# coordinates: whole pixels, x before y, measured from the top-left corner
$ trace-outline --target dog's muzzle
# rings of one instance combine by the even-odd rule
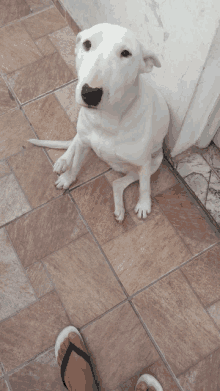
[[[103,93],[103,89],[101,88],[91,88],[88,84],[84,84],[82,88],[81,95],[83,100],[87,105],[92,106],[96,106],[100,103]]]

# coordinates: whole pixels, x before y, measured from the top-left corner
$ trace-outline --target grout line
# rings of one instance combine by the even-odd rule
[[[78,79],[76,78],[68,82],[52,90],[48,91],[47,92],[37,96],[37,97],[34,98],[30,100],[20,104],[21,107],[26,106],[28,104],[41,99],[41,98],[46,97],[46,96],[56,92],[57,91],[67,86],[76,82],[77,82]]]
[[[219,334],[219,328],[212,317],[211,316],[208,312],[204,305],[203,305],[202,301],[197,293],[193,287],[190,283],[189,279],[188,279],[187,275],[185,275],[183,271],[180,268],[180,271],[187,282],[188,285],[197,299],[204,310],[208,316],[211,320],[218,332]]]
[[[56,9],[55,5],[53,4],[48,6],[47,7],[46,5],[44,9],[37,11],[33,12],[35,11],[30,12],[30,14],[26,15],[25,16],[18,19],[16,19],[2,26],[0,26],[0,29],[14,24],[22,22],[27,19],[29,19],[29,18],[46,11],[46,10],[54,8]],[[30,8],[31,10],[31,7]]]
[[[79,328],[80,332],[83,332],[86,328],[94,323],[105,316],[106,315],[110,313],[115,310],[115,309],[128,302],[128,299],[127,298],[123,300],[117,304],[113,307],[109,309],[105,312],[99,315],[99,316],[92,320],[87,323],[81,327]]]
[[[194,192],[186,182],[184,179],[178,172],[171,164],[166,156],[165,157],[165,158],[170,166],[172,172],[178,180],[184,187],[184,189],[191,200],[192,202],[196,207],[201,209],[204,215],[203,217],[207,222],[212,227],[215,234],[219,236],[220,232],[220,227],[213,217],[212,216],[199,199]]]
[[[193,368],[201,362],[206,359],[213,354],[218,350],[220,349],[218,346],[217,348],[207,355],[203,357],[197,361],[192,365],[185,370],[179,374],[178,373],[178,378],[186,373],[191,369]],[[187,390],[186,390],[184,391],[189,391]]]
[[[209,248],[202,251],[201,253],[197,254],[191,258],[184,262],[179,265],[165,274],[160,277],[156,280],[153,281],[153,282],[137,291],[133,294],[128,297],[128,300],[131,300],[139,294],[143,292],[143,291],[147,289],[169,275],[170,274],[180,269],[181,270],[183,266],[184,266],[192,261],[202,254],[204,253],[213,247],[219,244],[219,242],[217,243],[215,243],[209,247]]]
[[[143,327],[145,331],[156,350],[164,364],[171,376],[175,382],[179,389],[179,390],[184,391],[180,384],[178,380],[167,361],[164,354],[162,352],[151,333],[146,324],[139,313],[132,301],[129,300],[131,306],[139,320]]]
[[[121,287],[126,297],[128,298],[128,294],[126,290],[120,280],[114,269],[106,256],[102,248],[92,231],[89,225],[86,220],[82,214],[80,209],[74,199],[71,193],[70,196],[78,212],[88,231],[92,237],[94,241],[97,245],[103,256],[110,269],[114,275],[116,279]]]
[[[204,305],[204,308],[207,310],[212,306],[217,303],[220,302],[220,298],[213,300],[212,302],[207,305]]]

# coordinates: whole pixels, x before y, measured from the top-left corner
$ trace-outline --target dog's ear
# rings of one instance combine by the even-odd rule
[[[152,51],[145,49],[145,47],[141,44],[140,43],[142,52],[142,58],[141,67],[140,69],[141,73],[148,73],[152,71],[153,66],[160,67],[161,67],[161,64],[158,58]]]

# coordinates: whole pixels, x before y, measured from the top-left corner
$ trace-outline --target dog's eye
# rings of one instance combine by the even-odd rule
[[[127,50],[124,50],[121,52],[121,56],[124,57],[128,57],[133,55]]]
[[[89,51],[91,47],[91,41],[87,40],[83,42],[83,45],[87,52],[88,51]]]

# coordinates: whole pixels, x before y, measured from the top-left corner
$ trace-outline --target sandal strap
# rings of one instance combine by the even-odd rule
[[[74,351],[86,361],[90,366],[92,373],[94,379],[98,390],[99,390],[99,384],[94,373],[92,365],[91,360],[88,354],[83,351],[74,344],[70,342],[70,343],[64,356],[61,366],[61,376],[64,386],[67,388],[66,384],[64,380],[64,376],[69,359],[72,352],[73,351]]]

